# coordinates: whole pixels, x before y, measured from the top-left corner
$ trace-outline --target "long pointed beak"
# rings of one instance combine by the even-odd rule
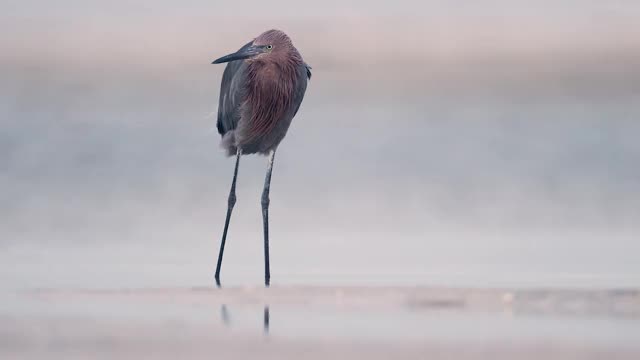
[[[233,61],[246,59],[257,55],[262,53],[262,48],[254,46],[245,46],[236,52],[219,58],[213,61],[212,64],[218,64]]]

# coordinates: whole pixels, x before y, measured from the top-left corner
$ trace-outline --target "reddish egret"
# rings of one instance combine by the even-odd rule
[[[265,279],[265,286],[269,287],[270,281],[268,209],[270,185],[273,165],[276,148],[285,136],[288,129],[302,102],[311,73],[310,68],[284,32],[277,30],[269,30],[260,35],[234,53],[215,60],[213,64],[228,63],[224,71],[221,84],[218,112],[217,128],[222,137],[221,144],[229,156],[236,155],[234,174],[228,199],[228,206],[215,274],[216,284],[220,287],[220,271],[231,214],[236,201],[235,188],[241,154],[258,154],[268,155],[268,165],[261,199],[264,237]]]

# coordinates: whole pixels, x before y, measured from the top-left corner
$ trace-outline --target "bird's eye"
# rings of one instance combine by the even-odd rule
[[[274,47],[271,45],[267,45],[266,48],[268,50],[270,50]]]

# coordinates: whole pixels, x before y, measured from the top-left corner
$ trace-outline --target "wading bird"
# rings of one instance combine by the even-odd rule
[[[311,77],[310,67],[306,64],[288,36],[284,32],[277,30],[270,30],[263,33],[234,53],[215,60],[212,64],[227,63],[222,79],[219,100],[217,128],[222,137],[221,144],[229,156],[236,156],[234,173],[228,200],[228,206],[218,258],[215,276],[216,284],[220,287],[220,272],[231,214],[236,201],[235,189],[240,157],[247,154],[259,154],[268,155],[268,165],[261,199],[264,237],[265,279],[265,286],[269,287],[270,281],[268,208],[270,184],[276,148],[285,136],[293,118],[296,114],[304,97],[308,81]]]

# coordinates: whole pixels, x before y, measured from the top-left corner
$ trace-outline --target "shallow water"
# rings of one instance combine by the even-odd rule
[[[632,93],[613,99],[607,97],[563,99],[539,94],[521,101],[503,91],[502,97],[445,95],[378,104],[384,92],[365,102],[350,92],[339,93],[320,70],[303,110],[279,152],[273,180],[271,219],[274,281],[284,284],[325,284],[503,286],[637,286],[640,282],[638,227],[640,220],[639,162],[640,104]],[[167,105],[147,84],[138,89],[146,95],[131,102],[111,88],[98,95],[74,90],[60,91],[54,100],[43,95],[17,96],[16,103],[36,102],[36,106],[7,106],[2,133],[4,150],[0,155],[3,167],[0,235],[2,278],[9,287],[69,286],[82,287],[210,285],[221,230],[232,163],[219,152],[212,118],[204,118],[216,88],[193,73],[189,79],[207,87],[200,92],[166,89],[174,101]],[[262,260],[261,221],[258,201],[265,164],[263,158],[246,157],[241,164],[237,203],[232,220],[224,273],[231,285],[260,283]],[[200,97],[199,108],[190,107]],[[81,103],[93,104],[86,108],[76,106]]]
[[[80,358],[84,356],[134,358],[140,354],[156,354],[162,358],[184,355],[200,358],[217,354],[232,354],[238,358],[249,358],[259,353],[266,358],[291,357],[303,350],[309,358],[368,356],[383,358],[392,354],[406,358],[422,358],[428,355],[459,358],[510,357],[590,358],[604,355],[630,359],[640,353],[640,292],[635,290],[590,291],[578,290],[530,290],[394,287],[277,287],[266,290],[258,287],[225,289],[187,288],[100,290],[45,289],[3,294],[2,298],[0,355],[33,358],[46,353],[48,358]]]

